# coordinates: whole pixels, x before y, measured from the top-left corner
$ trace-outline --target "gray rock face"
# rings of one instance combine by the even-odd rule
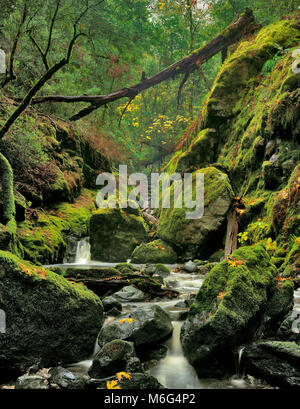
[[[173,329],[170,317],[162,308],[157,305],[147,305],[142,308],[136,308],[132,310],[131,315],[134,320],[133,322],[134,326],[133,337],[136,345],[141,345],[148,344],[159,341],[165,338],[171,333]]]
[[[84,378],[76,374],[74,374],[68,370],[62,367],[58,366],[50,369],[49,374],[51,375],[50,382],[50,383],[58,385],[60,388],[65,389],[84,389],[84,388],[86,381]]]
[[[190,273],[193,273],[197,271],[197,263],[195,263],[192,261],[188,261],[188,262],[184,264],[184,270],[185,270]]]
[[[92,366],[89,371],[89,375],[93,378],[97,378],[100,379],[106,377],[112,376],[119,372],[126,371],[128,363],[131,366],[133,363],[132,358],[136,358],[136,355],[133,343],[118,339],[116,339],[104,345],[102,349],[98,352],[94,358]]]
[[[107,296],[109,297],[105,297],[102,301],[102,302],[104,308],[105,313],[106,312],[112,309],[112,308],[116,308],[117,310],[122,311],[122,305],[117,299],[112,296]]]
[[[133,341],[135,345],[139,346],[140,345],[155,343],[167,337],[171,333],[173,328],[170,317],[162,308],[157,305],[150,304],[140,307],[132,308],[130,316],[132,321],[126,319],[124,320],[114,321],[103,327],[100,332],[98,338],[98,343],[101,347],[107,343],[115,339],[119,339]]]
[[[253,345],[247,346],[244,352],[242,360],[243,364],[246,365],[247,372],[254,376],[264,379],[273,385],[299,389],[300,383],[300,346],[293,342],[267,341],[265,342],[259,342]]]
[[[43,377],[38,375],[24,375],[19,377],[16,381],[15,385],[15,389],[48,389],[48,384],[47,380]]]
[[[113,294],[113,298],[118,301],[121,302],[138,302],[143,301],[145,300],[145,296],[143,292],[133,286],[127,286],[125,287],[124,287],[119,291]]]
[[[133,324],[128,321],[121,322],[121,320],[116,320],[102,327],[102,328],[98,336],[98,343],[100,347],[102,347],[107,343],[116,339],[127,340],[132,340],[133,338],[133,331],[134,329]]]

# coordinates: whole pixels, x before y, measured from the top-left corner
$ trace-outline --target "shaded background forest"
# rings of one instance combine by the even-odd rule
[[[57,94],[70,95],[92,95],[107,94],[114,90],[139,82],[143,75],[150,76],[183,57],[208,42],[230,23],[239,12],[250,4],[245,0],[215,0],[211,1],[179,0],[106,0],[95,4],[80,22],[80,30],[86,34],[76,41],[71,62],[56,74],[42,89],[39,95]],[[130,105],[120,123],[120,117],[128,101],[121,100],[95,111],[84,119],[74,123],[78,130],[87,135],[92,144],[112,159],[113,164],[126,163],[133,171],[147,168],[148,172],[161,169],[178,146],[187,147],[189,142],[186,137],[186,126],[198,115],[199,109],[221,65],[221,56],[217,55],[204,65],[199,71],[190,76],[181,93],[179,104],[177,103],[178,91],[182,78],[176,78],[152,88],[138,95]],[[10,57],[17,35],[18,39],[14,59],[14,69],[15,79],[6,84],[2,83],[2,90],[8,95],[23,97],[36,81],[47,70],[36,43],[44,52],[47,48],[52,16],[59,1],[55,0],[44,1],[42,9],[38,0],[14,0],[9,2],[1,0],[0,5],[3,18],[0,24],[0,46]],[[89,0],[61,0],[53,27],[52,40],[47,57],[48,63],[53,65],[65,53],[72,34],[72,24],[82,9],[89,4]],[[250,5],[255,11],[256,20],[264,26],[296,10],[299,6],[298,1],[284,0],[253,0]],[[67,104],[47,103],[35,107],[43,112],[63,118],[68,118],[78,111],[80,104]],[[26,135],[22,142],[26,154],[36,156],[36,161],[44,152],[34,135],[30,141]],[[267,63],[267,70],[272,66],[272,59]]]

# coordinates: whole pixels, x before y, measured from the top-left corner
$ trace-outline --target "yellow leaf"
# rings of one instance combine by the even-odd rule
[[[126,322],[131,323],[133,322],[133,319],[131,318],[124,318],[126,319],[122,319],[119,321],[118,322],[122,324]]]
[[[120,372],[116,374],[117,377],[120,382],[122,378],[123,377],[124,377],[130,380],[131,379],[131,375],[128,373],[124,372]]]
[[[120,389],[122,388],[118,385],[117,387],[118,381],[119,380],[112,380],[111,382],[107,381],[107,389]]]
[[[165,5],[165,3],[163,1],[160,6],[160,9],[163,9]]]

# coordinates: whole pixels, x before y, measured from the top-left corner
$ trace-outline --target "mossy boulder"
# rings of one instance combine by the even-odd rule
[[[148,241],[147,229],[142,217],[139,209],[134,209],[107,208],[99,209],[94,212],[90,220],[90,233],[91,255],[91,259],[112,262],[118,262],[125,261],[130,258],[132,252],[140,243]]]
[[[289,280],[282,286],[282,281],[277,280],[277,270],[270,262],[269,256],[261,243],[252,247],[242,247],[234,252],[231,260],[224,261],[214,267],[205,279],[188,314],[188,318],[182,327],[181,338],[184,352],[190,362],[195,368],[199,375],[211,376],[216,375],[221,367],[231,361],[232,352],[233,348],[257,337],[264,333],[266,321],[272,320],[275,331],[293,304],[293,285]],[[270,308],[274,305],[275,297],[279,302],[275,311]]]
[[[81,285],[68,282],[65,278],[43,268],[34,266],[7,252],[0,251],[0,309],[6,313],[6,332],[0,335],[0,379],[6,379],[13,378],[25,373],[30,366],[39,362],[45,367],[54,366],[60,362],[69,363],[76,362],[89,357],[93,350],[95,340],[103,321],[103,308],[100,299],[85,287]]]
[[[143,243],[134,250],[131,256],[131,261],[134,263],[139,263],[143,264],[152,263],[152,264],[157,263],[162,263],[171,264],[176,262],[177,258],[177,254],[170,245],[165,242],[161,240],[156,240],[149,243]]]
[[[214,129],[206,129],[201,131],[197,137],[193,141],[191,145],[188,150],[181,154],[177,162],[176,172],[182,172],[192,169],[198,169],[209,165],[209,164],[214,162],[216,155],[216,148],[217,142],[214,136],[215,136],[216,130]]]
[[[234,195],[227,175],[213,167],[207,167],[199,170],[193,173],[195,178],[196,173],[204,174],[204,215],[197,219],[186,219],[186,212],[190,212],[192,209],[182,208],[178,208],[162,209],[158,227],[158,234],[161,239],[172,244],[177,247],[179,252],[189,259],[198,258],[206,257],[219,248],[222,242],[224,231],[224,223]],[[196,184],[193,182],[193,199],[195,199],[196,191]],[[174,202],[174,190],[172,184],[171,191],[171,198]]]

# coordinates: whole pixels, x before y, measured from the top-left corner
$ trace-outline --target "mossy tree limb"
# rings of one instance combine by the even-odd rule
[[[0,163],[1,181],[2,191],[3,209],[3,213],[0,217],[1,222],[5,224],[14,219],[15,215],[15,201],[13,187],[13,171],[9,162],[0,151]]]
[[[70,118],[70,120],[75,121],[89,114],[100,107],[117,100],[128,97],[130,100],[143,91],[162,82],[170,79],[174,79],[177,75],[190,73],[196,70],[204,63],[224,49],[237,42],[246,35],[253,32],[260,27],[256,22],[252,10],[247,8],[245,12],[239,15],[237,19],[215,38],[203,47],[193,52],[188,56],[176,62],[153,76],[146,79],[142,79],[139,83],[132,86],[123,88],[106,95],[89,96],[91,95],[74,96],[54,95],[38,97],[34,98],[32,102],[34,104],[47,102],[47,101],[72,103],[77,102],[85,102],[91,104],[86,107]]]

